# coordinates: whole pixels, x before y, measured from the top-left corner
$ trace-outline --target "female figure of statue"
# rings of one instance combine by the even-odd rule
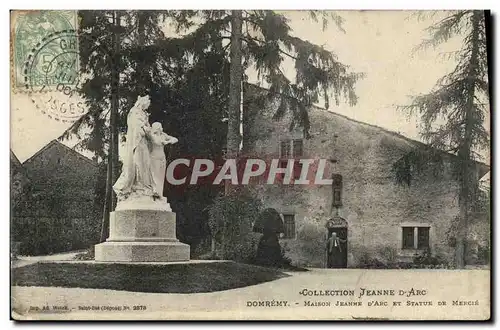
[[[159,197],[154,188],[154,181],[151,163],[151,141],[149,137],[151,127],[148,120],[148,115],[146,111],[150,104],[150,96],[138,97],[134,106],[130,111],[127,118],[127,123],[128,129],[126,137],[126,150],[121,175],[113,186],[113,188],[117,195],[119,201],[127,199],[132,195],[143,196]]]

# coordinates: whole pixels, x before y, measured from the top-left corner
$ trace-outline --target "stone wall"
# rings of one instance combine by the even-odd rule
[[[30,159],[26,161],[23,165],[30,178],[32,191],[32,194],[45,194],[60,188],[64,200],[80,202],[82,207],[91,200],[93,203],[98,173],[98,165],[77,152],[69,148],[56,141],[52,141],[46,148]],[[69,210],[74,207],[68,207]]]
[[[94,162],[54,140],[22,165],[30,179],[29,191],[25,191],[24,197],[14,208],[12,214],[12,236],[14,240],[22,242],[21,252],[29,254],[43,254],[64,251],[70,249],[87,247],[97,242],[99,238],[99,233],[102,216],[102,210],[96,197],[96,187],[98,176],[98,167]]]
[[[328,159],[324,178],[330,178],[333,173],[343,175],[343,205],[338,214],[348,222],[348,266],[356,266],[365,255],[386,259],[411,260],[414,252],[402,251],[402,225],[413,226],[423,225],[430,226],[430,238],[431,252],[452,259],[452,249],[447,246],[445,233],[458,213],[457,184],[450,176],[448,162],[441,176],[434,176],[428,168],[408,186],[396,184],[391,165],[409,151],[426,146],[396,134],[377,127],[355,121],[322,109],[314,108],[309,111],[311,139],[303,139],[304,158]],[[260,183],[252,187],[268,207],[273,207],[282,213],[295,213],[296,227],[296,238],[281,240],[294,264],[324,268],[325,258],[326,221],[332,214],[332,186],[267,185]],[[245,154],[271,158],[279,156],[279,140],[304,137],[301,130],[289,131],[290,116],[280,121],[273,121],[272,117],[276,104],[268,103],[263,107],[249,101],[244,109],[247,120],[244,128]]]

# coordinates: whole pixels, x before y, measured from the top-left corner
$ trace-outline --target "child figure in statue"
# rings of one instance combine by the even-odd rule
[[[164,145],[177,143],[178,139],[167,134],[163,132],[162,123],[156,122],[152,124],[150,135],[152,145],[151,152],[151,167],[153,175],[153,179],[154,185],[153,184],[154,191],[158,196],[163,196],[163,189],[165,180],[166,164],[166,159],[164,151]]]

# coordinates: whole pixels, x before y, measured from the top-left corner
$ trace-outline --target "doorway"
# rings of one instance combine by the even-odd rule
[[[347,227],[332,227],[328,228],[327,261],[327,268],[347,268],[347,237]],[[337,239],[333,239],[334,232]]]

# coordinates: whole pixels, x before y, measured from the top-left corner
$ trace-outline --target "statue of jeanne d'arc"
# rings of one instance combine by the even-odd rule
[[[166,162],[163,149],[163,145],[176,143],[177,139],[164,133],[160,123],[154,123],[152,128],[148,120],[148,115],[146,111],[150,104],[150,100],[149,96],[144,96],[138,98],[135,104],[128,114],[127,121],[127,128],[125,154],[123,158],[123,165],[121,175],[116,182],[113,187],[117,195],[119,202],[137,197],[150,196],[154,200],[158,199],[162,200],[163,188],[165,177],[165,168]]]

